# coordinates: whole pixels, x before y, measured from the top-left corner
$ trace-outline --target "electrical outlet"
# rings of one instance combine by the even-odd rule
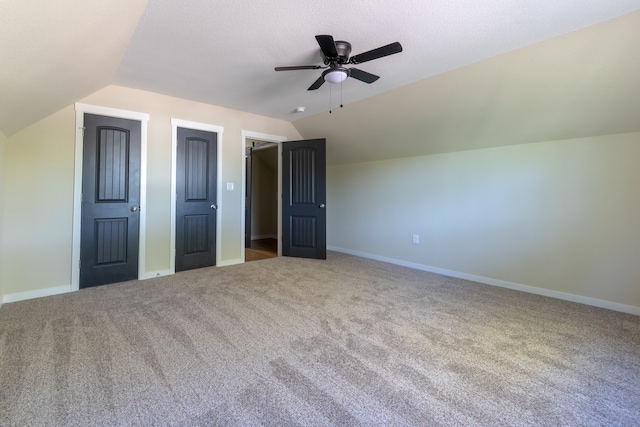
[[[413,244],[419,244],[420,242],[419,234],[413,234],[413,238],[412,240]]]

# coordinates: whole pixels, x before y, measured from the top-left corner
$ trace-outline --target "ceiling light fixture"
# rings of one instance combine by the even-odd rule
[[[348,77],[348,73],[347,69],[343,68],[332,68],[323,72],[323,77],[325,81],[333,84],[337,84],[342,82]]]

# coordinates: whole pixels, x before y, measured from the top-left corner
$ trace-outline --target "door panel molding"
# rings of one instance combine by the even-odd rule
[[[242,147],[241,151],[242,177],[242,195],[241,218],[241,253],[240,262],[244,264],[245,260],[246,208],[245,196],[247,191],[246,174],[245,149],[247,146],[247,140],[256,140],[278,143],[278,195],[282,194],[282,143],[287,141],[287,137],[256,132],[246,130],[242,130],[241,135],[241,139]],[[282,256],[281,249],[282,231],[281,227],[282,209],[282,198],[278,196],[277,218],[278,226],[277,224],[278,256]]]
[[[80,103],[75,103],[76,120],[74,170],[73,211],[71,273],[71,291],[79,290],[80,268],[81,215],[82,174],[83,168],[83,143],[84,113],[139,121],[141,125],[140,180],[140,207],[139,228],[138,275],[139,280],[145,278],[146,234],[146,208],[147,146],[148,124],[150,116],[146,113]]]
[[[216,184],[217,189],[216,194],[217,215],[216,216],[216,266],[221,266],[221,220],[224,207],[221,202],[222,186],[222,150],[224,127],[205,123],[196,122],[174,118],[171,118],[172,137],[171,156],[171,199],[170,203],[171,209],[171,231],[170,229],[171,237],[170,263],[169,274],[175,274],[176,238],[176,189],[177,176],[176,172],[177,166],[177,143],[178,139],[177,134],[178,128],[184,128],[217,133],[217,163],[216,167],[217,171]]]

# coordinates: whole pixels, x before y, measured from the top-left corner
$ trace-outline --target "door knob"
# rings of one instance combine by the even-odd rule
[[[325,207],[325,204],[323,203],[321,203],[318,207],[322,209],[326,208]]]
[[[214,204],[213,204],[209,207],[213,210],[216,210],[217,208],[218,207]]]
[[[134,205],[130,207],[130,211],[133,212],[137,212],[139,210],[139,206]]]

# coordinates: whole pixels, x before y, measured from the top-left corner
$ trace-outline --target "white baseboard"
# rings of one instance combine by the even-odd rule
[[[168,269],[166,270],[154,271],[141,274],[139,278],[140,280],[144,280],[152,278],[170,275],[175,273],[172,270]]]
[[[244,260],[241,258],[237,258],[237,259],[222,261],[217,264],[216,267],[221,267],[233,265],[240,264],[244,263]]]
[[[587,297],[552,290],[525,285],[469,274],[425,265],[376,255],[332,246],[328,246],[327,249],[361,257],[390,263],[411,268],[435,273],[447,276],[459,278],[486,284],[520,291],[588,305],[612,310],[636,315],[640,315],[640,307],[633,306]]]
[[[30,299],[51,296],[71,292],[71,285],[65,285],[61,286],[37,290],[21,292],[12,294],[4,295],[2,299],[2,303],[8,303],[26,300]]]

